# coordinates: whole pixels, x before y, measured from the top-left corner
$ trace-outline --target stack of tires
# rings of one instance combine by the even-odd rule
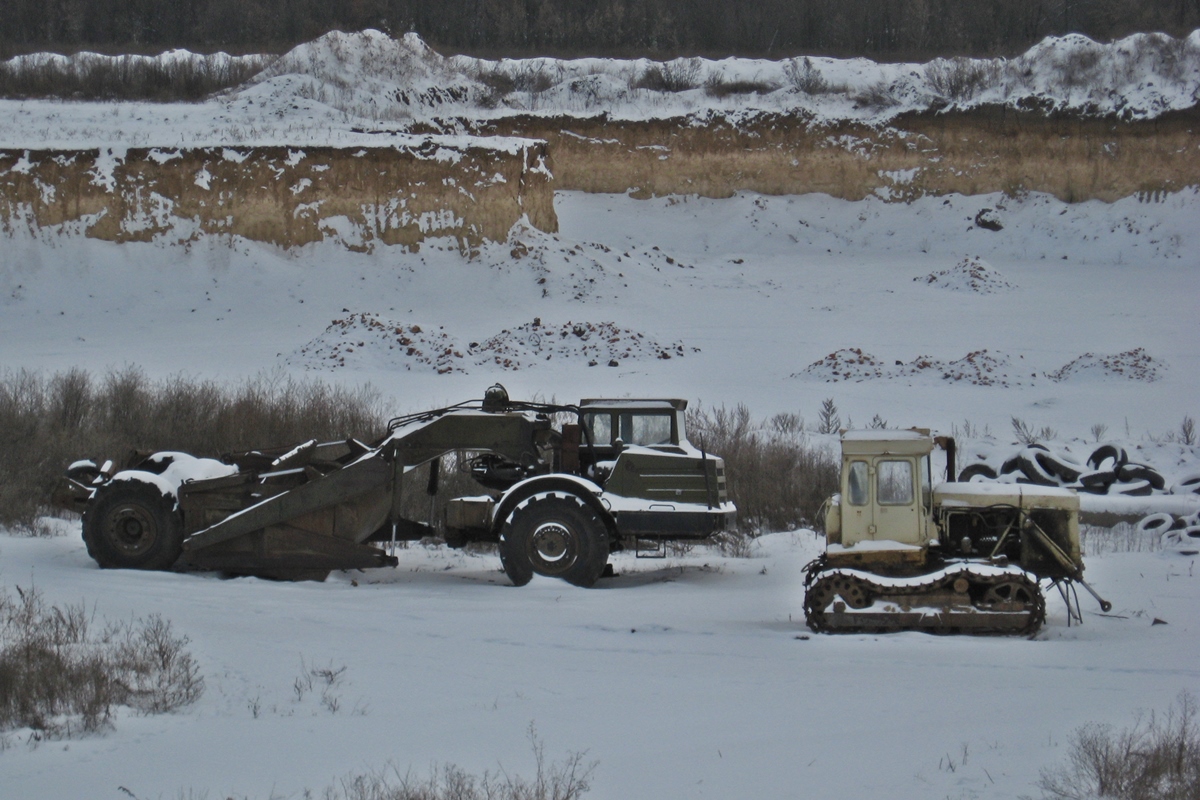
[[[1081,492],[1106,495],[1147,496],[1167,490],[1165,478],[1151,466],[1130,461],[1124,448],[1108,444],[1097,447],[1084,465],[1055,454],[1042,444],[1030,444],[1002,463],[999,470],[982,463],[968,465],[958,476],[958,481],[991,480],[1071,488]],[[1200,494],[1200,474],[1184,477],[1169,489],[1172,493]]]

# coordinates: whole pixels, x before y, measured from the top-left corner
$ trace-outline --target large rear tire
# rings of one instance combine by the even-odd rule
[[[103,568],[162,570],[170,568],[178,559],[182,551],[183,525],[171,498],[164,496],[156,486],[136,481],[120,481],[100,488],[84,514],[83,523],[83,538],[90,556]]]
[[[593,586],[603,572],[609,556],[607,531],[597,513],[579,498],[570,494],[537,497],[515,512],[501,534],[499,548],[504,570],[515,585],[520,586],[529,582],[534,574],[560,578],[576,586],[587,587]]]

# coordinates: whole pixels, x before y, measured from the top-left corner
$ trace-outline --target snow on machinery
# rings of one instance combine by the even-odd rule
[[[1033,635],[1045,620],[1044,584],[1058,589],[1067,605],[1069,619],[1081,619],[1073,584],[1079,583],[1096,598],[1104,612],[1112,608],[1083,579],[1079,529],[1079,497],[1069,489],[1022,484],[934,483],[931,456],[936,445],[945,451],[947,476],[954,476],[955,440],[916,429],[909,431],[870,430],[842,433],[841,492],[830,499],[826,513],[826,551],[806,568],[804,605],[807,624],[816,632],[878,632],[913,629],[927,632]]]
[[[703,539],[734,524],[735,508],[727,499],[723,460],[692,447],[685,436],[685,400],[585,400],[576,406],[511,401],[503,387],[495,384],[482,399],[392,419],[384,436],[370,445],[351,440],[233,453],[216,460],[169,452],[136,458],[123,470],[85,460],[72,465],[57,496],[59,504],[83,513],[83,536],[92,559],[105,568],[198,569],[285,579],[323,579],[330,570],[394,566],[399,562],[377,545],[441,535],[451,547],[475,541],[497,541],[504,570],[515,585],[528,584],[535,572],[589,587],[603,574],[611,551],[658,546],[667,540]],[[487,492],[448,500],[441,526],[404,517],[401,501],[405,484],[420,479],[430,496],[438,492],[441,459],[448,455]],[[414,470],[430,464],[427,481]]]

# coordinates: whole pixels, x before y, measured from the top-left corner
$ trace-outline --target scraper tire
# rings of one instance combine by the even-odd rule
[[[103,568],[162,570],[170,568],[178,559],[182,551],[183,525],[172,499],[163,495],[156,486],[136,481],[121,481],[100,488],[83,516],[83,538],[90,556]]]
[[[539,496],[516,511],[502,533],[500,544],[501,557],[507,573],[517,586],[529,581],[533,573],[562,579],[577,586],[591,587],[603,572],[609,553],[606,528],[594,510],[573,494]]]

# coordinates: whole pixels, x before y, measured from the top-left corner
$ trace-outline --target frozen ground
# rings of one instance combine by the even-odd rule
[[[100,617],[129,618],[159,611],[190,639],[208,688],[199,703],[175,715],[121,718],[108,735],[30,745],[18,734],[0,756],[0,780],[5,798],[129,798],[213,797],[300,797],[305,787],[318,792],[346,774],[392,765],[426,775],[433,764],[451,762],[475,773],[503,768],[527,776],[533,769],[525,734],[532,722],[553,760],[579,750],[598,763],[589,797],[606,798],[1011,798],[1034,793],[1039,770],[1064,760],[1071,731],[1089,720],[1128,726],[1138,710],[1161,709],[1200,680],[1200,583],[1191,558],[1127,552],[1088,559],[1089,578],[1116,606],[1107,618],[1088,605],[1085,626],[1068,628],[1061,601],[1050,600],[1048,624],[1034,640],[927,636],[811,636],[801,621],[801,567],[819,550],[815,535],[801,531],[764,536],[749,559],[728,559],[703,551],[661,561],[617,559],[618,577],[587,591],[540,577],[523,589],[508,587],[497,558],[415,548],[402,553],[400,569],[331,577],[326,583],[285,584],[211,576],[98,571],[76,535],[51,539],[0,538],[0,579],[5,585],[38,586],[53,603],[88,602]],[[346,668],[328,703],[313,692],[298,698],[292,686],[306,666]]]

